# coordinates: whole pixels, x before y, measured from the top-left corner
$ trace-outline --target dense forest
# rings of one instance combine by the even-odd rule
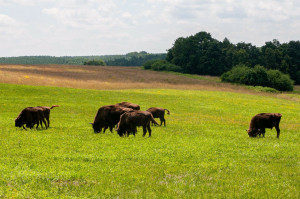
[[[84,65],[85,63],[98,62],[101,60],[105,62],[105,65],[114,66],[141,66],[145,62],[149,60],[166,59],[166,53],[160,53],[154,54],[145,52],[144,50],[140,52],[133,52],[123,55],[114,55],[92,56],[65,56],[61,57],[49,56],[30,56],[8,57],[0,57],[0,63],[5,64],[55,64],[78,65]]]
[[[211,34],[206,32],[200,32],[196,34],[185,38],[181,37],[175,40],[173,46],[168,50],[166,60],[149,61],[144,64],[144,69],[161,70],[167,70],[192,74],[206,75],[219,76],[237,66],[243,66],[253,68],[256,66],[262,66],[267,70],[277,70],[284,74],[288,74],[296,84],[300,84],[300,41],[289,41],[291,42],[281,44],[278,40],[274,39],[273,41],[265,42],[265,45],[261,47],[257,47],[249,43],[242,42],[235,44],[232,43],[226,38],[222,41],[212,38]]]

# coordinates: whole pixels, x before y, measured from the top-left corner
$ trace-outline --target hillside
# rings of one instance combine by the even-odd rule
[[[282,94],[273,94],[262,92],[257,92],[253,90],[249,90],[247,87],[225,83],[221,83],[218,77],[191,75],[186,75],[144,70],[138,67],[98,66],[66,65],[14,65],[0,64],[0,83],[6,83],[32,85],[49,86],[54,86],[76,88],[104,90],[111,89],[135,89],[156,88],[179,89],[206,90],[211,90],[237,92],[257,94],[260,95],[270,95],[282,98],[292,98],[296,100],[300,100],[300,96],[292,94],[292,95],[284,93]],[[295,85],[295,92],[299,94],[300,87]]]

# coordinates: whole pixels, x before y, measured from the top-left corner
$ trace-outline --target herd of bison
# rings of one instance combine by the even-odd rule
[[[98,110],[93,123],[91,123],[94,131],[96,133],[105,132],[107,128],[112,132],[114,128],[121,137],[130,135],[131,134],[135,135],[137,132],[137,127],[142,126],[143,128],[143,136],[145,136],[148,130],[150,138],[152,129],[150,127],[150,123],[161,126],[162,124],[166,125],[166,121],[164,117],[166,110],[168,114],[171,114],[169,110],[162,108],[154,107],[150,108],[145,111],[141,111],[139,105],[127,102],[122,102],[114,105],[108,105],[100,107]],[[23,109],[15,120],[15,127],[22,127],[26,130],[25,126],[31,129],[35,124],[37,129],[40,124],[42,128],[44,123],[46,130],[50,124],[50,110],[59,105],[54,105],[50,107],[45,106],[29,107]],[[260,113],[251,118],[249,129],[247,131],[249,137],[265,136],[265,128],[275,128],[277,132],[277,138],[279,138],[280,132],[279,125],[282,115],[279,113]],[[157,123],[154,118],[159,118],[161,123]]]

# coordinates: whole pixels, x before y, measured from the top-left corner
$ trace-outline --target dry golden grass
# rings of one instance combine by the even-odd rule
[[[236,92],[249,93],[253,93],[258,94],[258,92],[252,91],[242,86],[223,83],[218,82],[216,77],[206,77],[203,79],[198,79],[167,73],[152,71],[146,71],[136,67],[87,66],[71,65],[12,65],[2,64],[0,67],[0,83],[6,83],[32,85],[47,86],[53,86],[90,89],[99,89],[103,90],[112,89],[137,89],[156,88],[179,89],[206,90],[212,90]],[[264,93],[263,95],[274,95],[286,98],[292,98],[289,95],[269,94]],[[300,98],[296,97],[297,101]]]

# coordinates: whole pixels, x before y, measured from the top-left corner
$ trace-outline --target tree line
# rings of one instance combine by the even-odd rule
[[[232,43],[226,38],[222,41],[212,38],[211,34],[206,32],[200,32],[196,34],[185,38],[183,37],[176,39],[173,45],[167,52],[166,61],[169,63],[164,63],[165,67],[158,68],[155,62],[151,63],[149,62],[145,63],[145,68],[157,70],[161,69],[166,70],[170,69],[174,71],[192,74],[206,75],[219,76],[226,72],[231,70],[235,66],[245,66],[251,68],[253,68],[258,65],[262,66],[268,70],[278,70],[284,74],[288,74],[294,81],[296,84],[300,84],[300,41],[291,41],[287,43],[281,43],[275,39],[272,41],[267,42],[261,47],[257,47],[249,43],[242,42],[235,44]]]
[[[128,53],[124,55],[113,55],[91,56],[64,56],[60,57],[52,56],[29,56],[7,57],[0,57],[0,63],[5,64],[30,64],[34,65],[39,64],[55,64],[78,65],[97,65],[120,66],[141,66],[145,62],[149,60],[156,59],[166,59],[166,53],[148,53],[144,51],[139,52],[134,52]]]

